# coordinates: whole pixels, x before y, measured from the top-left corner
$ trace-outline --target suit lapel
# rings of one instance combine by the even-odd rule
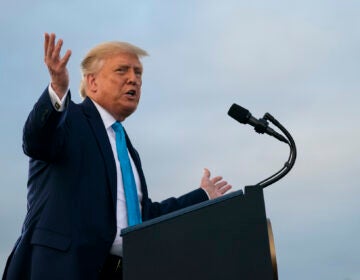
[[[85,116],[87,117],[89,125],[91,128],[98,145],[103,157],[107,173],[107,178],[111,193],[113,204],[114,211],[116,212],[117,185],[116,182],[116,168],[114,156],[111,147],[107,133],[100,115],[92,101],[87,97],[81,105]]]

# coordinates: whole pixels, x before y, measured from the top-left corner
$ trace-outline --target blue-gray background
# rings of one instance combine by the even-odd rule
[[[207,167],[215,174],[221,174],[238,189],[261,180],[280,168],[288,157],[288,147],[268,136],[256,134],[250,127],[242,126],[227,116],[227,110],[234,102],[246,107],[258,118],[268,110],[292,132],[298,147],[298,159],[294,169],[287,177],[265,190],[267,214],[272,220],[280,279],[302,279],[351,280],[360,279],[360,226],[359,203],[360,188],[357,182],[360,171],[359,148],[360,60],[360,1],[348,0],[286,0],[163,1],[75,0],[50,1],[40,0],[14,0],[0,2],[0,84],[1,88],[0,119],[1,139],[0,156],[0,272],[19,233],[26,210],[26,193],[27,159],[22,152],[21,143],[23,124],[31,107],[48,83],[49,79],[43,60],[43,32],[54,32],[64,40],[64,47],[73,50],[69,68],[74,99],[79,103],[78,86],[80,80],[79,63],[88,49],[103,41],[116,40],[129,41],[147,50],[152,55],[143,60],[145,69],[142,100],[137,112],[126,121],[125,126],[141,155],[152,198],[158,200],[174,195],[180,195],[198,186],[203,167]]]

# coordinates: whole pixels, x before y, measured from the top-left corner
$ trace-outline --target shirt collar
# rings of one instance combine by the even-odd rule
[[[93,100],[91,99],[98,111],[106,129],[112,128],[111,127],[116,121],[116,119],[105,109]]]

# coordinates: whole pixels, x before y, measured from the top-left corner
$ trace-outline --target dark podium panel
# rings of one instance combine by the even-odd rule
[[[198,204],[146,222],[136,226],[127,228],[122,231],[123,240],[124,272],[124,280],[152,279],[157,280],[230,280],[237,279],[266,280],[277,279],[272,265],[269,240],[268,225],[266,217],[263,190],[255,187],[245,187],[245,193],[239,191],[229,194],[217,199]]]

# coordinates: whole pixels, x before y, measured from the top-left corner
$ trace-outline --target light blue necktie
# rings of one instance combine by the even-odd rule
[[[111,126],[115,132],[116,140],[116,144],[118,160],[120,161],[121,171],[124,189],[127,210],[128,220],[128,225],[130,226],[135,225],[141,223],[141,218],[137,190],[133,173],[127,149],[125,134],[123,127],[120,122],[116,122]]]

